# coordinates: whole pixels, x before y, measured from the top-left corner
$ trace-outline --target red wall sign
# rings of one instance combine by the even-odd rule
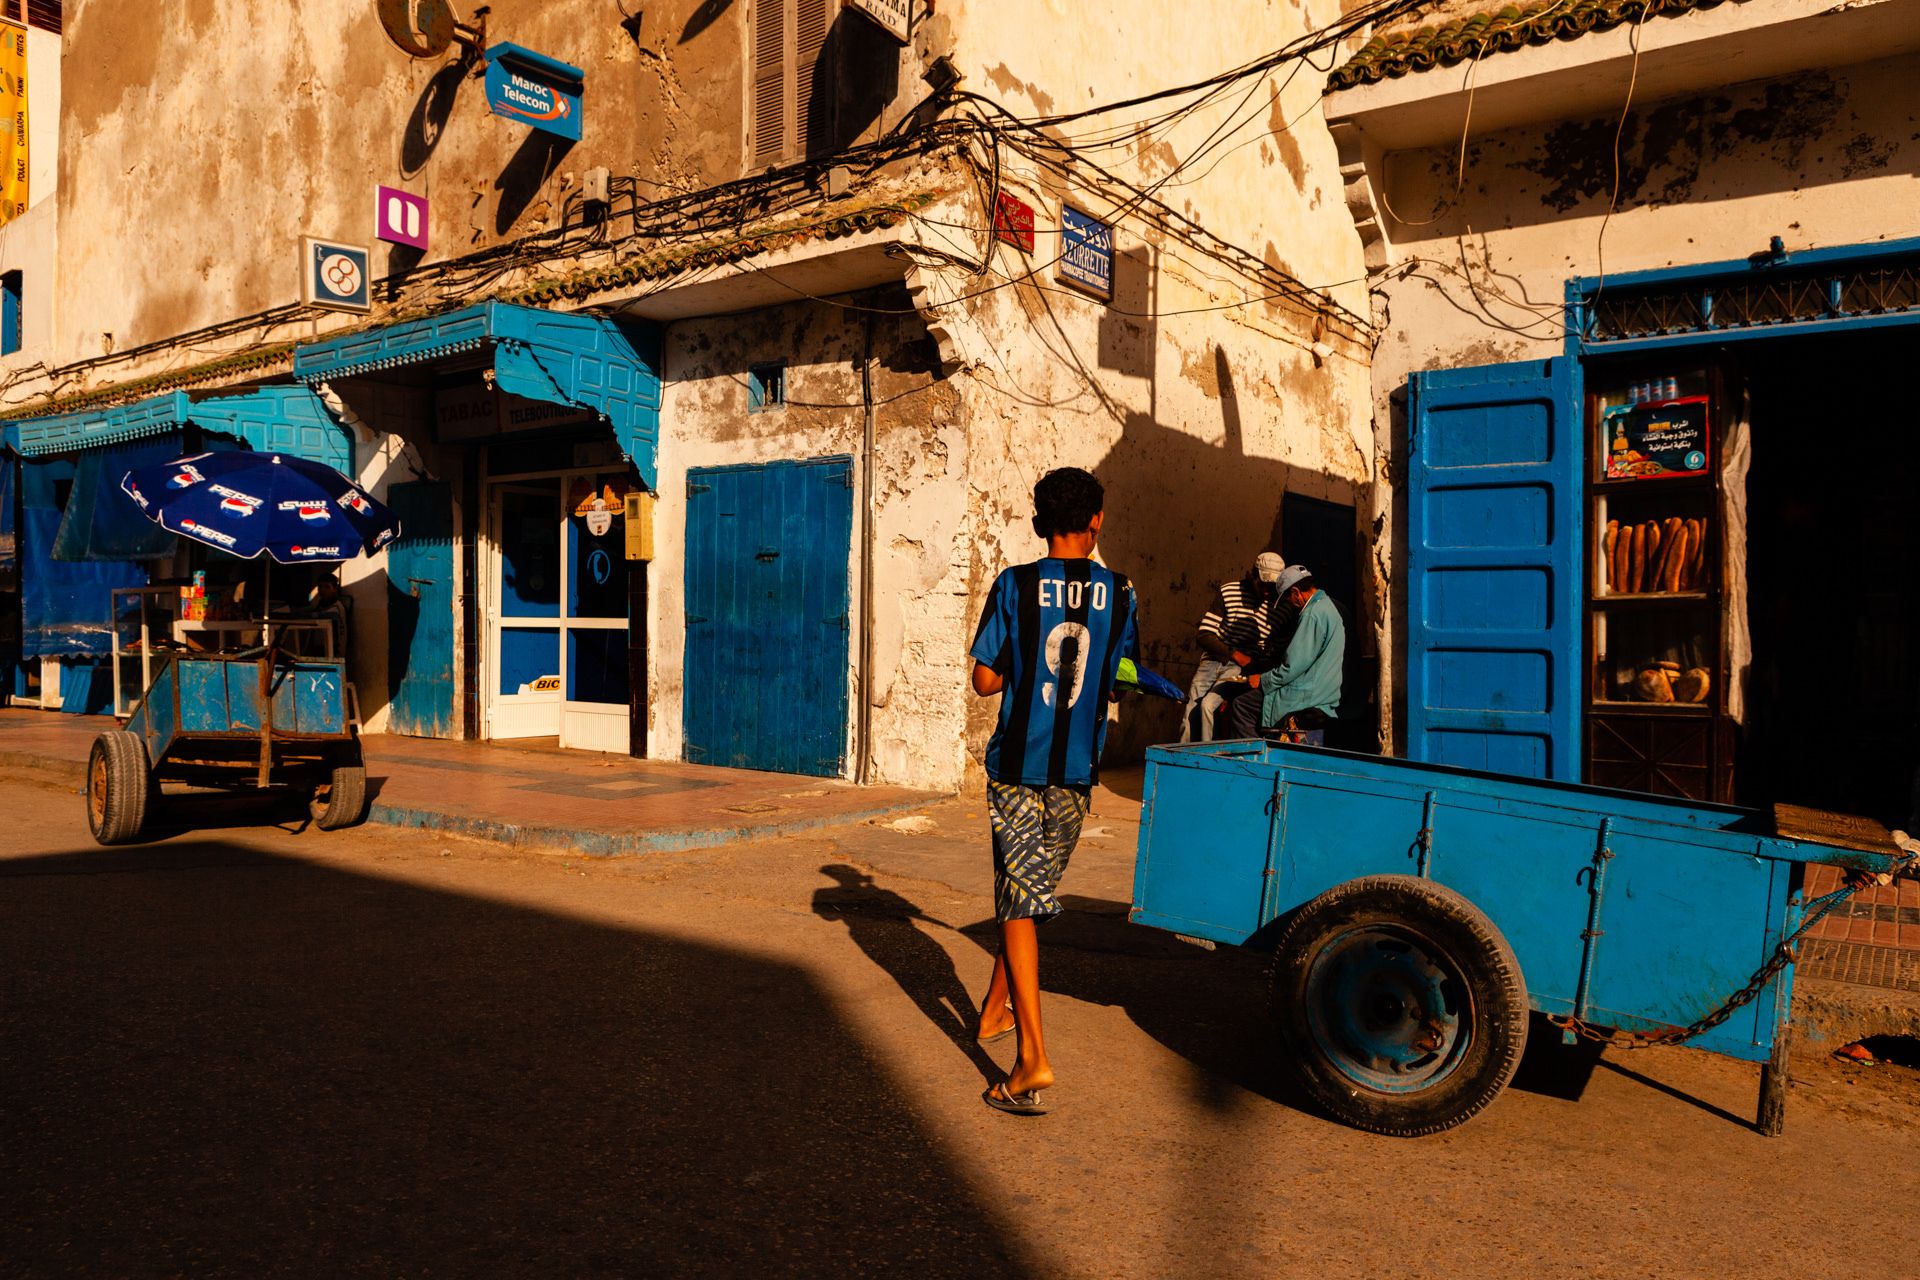
[[[997,239],[1030,254],[1035,249],[1035,214],[1032,206],[1002,191],[998,196],[996,203],[994,232]]]

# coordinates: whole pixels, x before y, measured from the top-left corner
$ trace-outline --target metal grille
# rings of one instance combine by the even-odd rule
[[[1893,947],[1810,938],[1797,965],[1800,976],[1905,991],[1920,991],[1920,952]]]
[[[1769,266],[1756,268],[1751,275],[1710,279],[1672,288],[1606,290],[1588,303],[1589,319],[1585,337],[1591,343],[1687,334],[1809,324],[1920,311],[1920,254],[1840,271]]]

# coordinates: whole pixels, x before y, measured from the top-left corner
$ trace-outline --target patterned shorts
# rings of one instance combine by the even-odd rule
[[[1038,787],[987,781],[995,860],[995,904],[998,921],[1052,917],[1063,910],[1055,896],[1091,804],[1087,789],[1055,786]]]

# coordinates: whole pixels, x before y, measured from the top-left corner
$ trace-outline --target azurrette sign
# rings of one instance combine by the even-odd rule
[[[576,142],[581,138],[581,96],[584,86],[584,73],[577,67],[508,42],[489,47],[484,55],[486,61],[485,86],[489,108],[495,114]]]

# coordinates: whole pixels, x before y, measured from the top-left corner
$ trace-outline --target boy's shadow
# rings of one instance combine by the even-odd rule
[[[845,864],[828,864],[820,870],[838,883],[816,891],[811,904],[816,915],[845,924],[854,942],[877,966],[890,975],[936,1027],[946,1034],[990,1082],[1000,1080],[1006,1072],[994,1063],[976,1038],[976,1014],[972,996],[958,975],[953,960],[939,943],[921,931],[915,921],[923,921],[951,931],[954,927],[925,914],[916,904],[894,892],[878,887],[871,876]]]

